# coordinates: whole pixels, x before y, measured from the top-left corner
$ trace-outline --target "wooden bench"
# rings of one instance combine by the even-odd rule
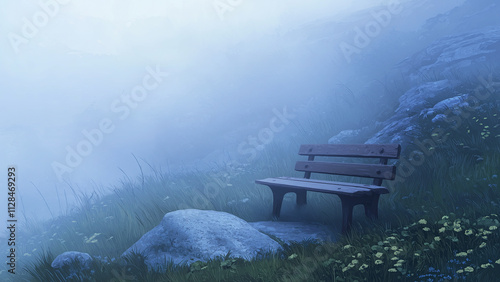
[[[392,165],[387,165],[388,159],[399,159],[401,146],[397,144],[321,144],[319,145],[300,145],[299,154],[308,156],[308,161],[298,161],[295,166],[295,170],[305,172],[304,178],[283,177],[255,180],[256,183],[269,186],[273,194],[273,219],[277,220],[280,214],[283,198],[286,193],[292,192],[296,194],[296,204],[299,206],[307,204],[306,195],[307,191],[336,194],[340,197],[342,206],[342,233],[347,233],[350,229],[352,222],[353,207],[360,204],[364,205],[366,216],[373,219],[378,219],[378,202],[380,194],[390,193],[386,187],[381,186],[383,180],[394,180],[396,173],[396,167]],[[373,178],[373,185],[310,179],[311,173],[318,173]],[[347,163],[314,161],[315,156],[370,158],[380,158],[379,164]]]

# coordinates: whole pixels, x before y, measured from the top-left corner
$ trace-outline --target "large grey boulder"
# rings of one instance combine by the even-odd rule
[[[230,252],[230,257],[238,257],[249,260],[256,257],[261,252],[276,251],[281,247],[278,243],[256,229],[244,220],[225,212],[207,210],[185,209],[171,212],[166,214],[159,225],[141,237],[137,242],[124,252],[121,256],[126,256],[132,252],[141,253],[146,257],[146,264],[151,268],[160,268],[165,265],[165,261],[172,261],[176,264],[190,264],[196,261],[206,261],[220,256],[224,256]]]

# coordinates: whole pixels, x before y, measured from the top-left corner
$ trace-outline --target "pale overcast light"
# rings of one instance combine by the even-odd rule
[[[292,1],[288,0],[270,1],[223,0],[219,1],[93,0],[70,0],[16,1],[0,0],[2,8],[0,15],[0,71],[1,103],[0,120],[0,167],[5,178],[7,167],[14,165],[18,171],[18,200],[22,210],[27,216],[44,218],[67,211],[65,196],[72,202],[72,194],[68,183],[78,190],[91,191],[98,186],[106,187],[117,184],[126,175],[134,179],[140,173],[134,156],[156,167],[176,167],[210,159],[214,152],[226,151],[235,152],[239,144],[265,124],[273,114],[273,109],[293,108],[308,102],[313,95],[324,93],[331,85],[347,77],[343,69],[347,65],[333,65],[335,58],[318,58],[315,51],[306,50],[301,40],[307,40],[309,35],[301,33],[303,27],[319,21],[343,21],[348,15],[367,8],[406,3],[412,1]],[[423,12],[428,17],[451,8],[458,1],[446,1],[447,5]],[[390,30],[405,29],[412,18],[407,17],[407,21],[397,18],[401,25],[391,25]],[[345,31],[339,30],[337,38],[344,36]],[[417,16],[412,23],[421,24]],[[44,196],[50,211],[42,199],[40,193]]]

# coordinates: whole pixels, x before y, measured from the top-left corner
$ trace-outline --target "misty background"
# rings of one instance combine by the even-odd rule
[[[0,29],[2,37],[0,41],[0,167],[6,183],[8,166],[17,167],[17,216],[43,219],[69,212],[74,202],[72,189],[85,192],[117,186],[124,177],[136,178],[140,173],[136,157],[148,174],[146,162],[154,167],[172,171],[202,167],[207,163],[229,159],[250,164],[248,149],[252,148],[249,137],[255,137],[274,120],[285,129],[274,134],[273,143],[295,137],[294,126],[282,121],[277,114],[293,116],[295,121],[323,112],[343,110],[346,114],[341,128],[361,127],[365,122],[362,113],[369,117],[385,106],[390,110],[392,105],[382,105],[384,88],[380,82],[386,80],[399,62],[438,38],[484,25],[482,16],[463,21],[464,25],[446,24],[448,13],[462,9],[470,12],[472,3],[481,11],[489,1],[284,1],[180,1],[132,0],[15,1],[1,0]],[[357,29],[364,29],[383,11],[388,11],[393,7],[397,13],[391,13],[387,23],[357,51],[347,55],[342,46],[356,46]],[[7,220],[7,189],[2,189],[0,219]],[[68,154],[79,149],[89,153],[74,161],[75,166],[68,165]],[[137,87],[149,88],[138,102],[130,97]],[[444,24],[429,26],[429,21],[444,19]],[[62,166],[70,169],[57,172]],[[96,138],[94,145],[88,136]]]

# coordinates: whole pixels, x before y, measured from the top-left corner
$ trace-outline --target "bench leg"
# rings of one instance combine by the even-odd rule
[[[299,191],[295,192],[296,194],[296,204],[299,206],[305,205],[307,202],[307,197],[306,195],[307,191],[305,190],[303,191]]]
[[[273,220],[277,220],[279,218],[282,205],[283,198],[284,196],[288,191],[278,188],[274,188],[270,187],[272,191],[273,195],[273,213],[272,211]]]
[[[368,199],[366,203],[364,203],[365,213],[366,216],[371,219],[378,219],[378,203],[380,194],[376,194],[374,195]]]
[[[349,232],[352,222],[353,207],[356,203],[354,202],[352,197],[348,197],[340,196],[339,194],[340,200],[341,198],[342,210],[342,233],[345,234]]]
[[[368,218],[373,219],[378,219],[378,208],[379,194],[372,195],[374,196],[360,198],[356,197],[342,196],[339,195],[342,205],[342,214],[343,218],[342,227],[342,233],[346,233],[350,231],[350,228],[352,223],[353,207],[359,204],[363,204],[365,208],[365,214]]]

